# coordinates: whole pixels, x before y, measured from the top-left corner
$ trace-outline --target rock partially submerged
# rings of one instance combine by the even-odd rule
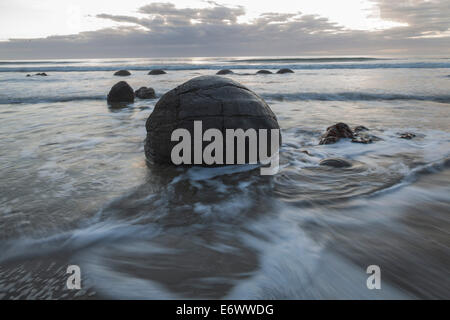
[[[280,74],[293,73],[295,72],[290,69],[286,68],[283,68],[279,70],[278,69],[277,74]]]
[[[327,128],[326,132],[322,136],[320,141],[319,144],[332,144],[337,142],[342,138],[350,138],[350,139],[354,137],[354,135],[352,131],[348,125],[344,123],[338,123],[336,124],[331,126]]]
[[[37,73],[34,75],[39,76],[49,76],[44,72],[40,72],[42,73]]]
[[[369,131],[369,129],[367,127],[360,125],[358,126],[357,126],[353,128],[353,132],[357,133],[365,131]]]
[[[268,70],[260,70],[255,73],[257,74],[272,74],[272,72]]]
[[[351,142],[358,143],[366,144],[381,140],[381,139],[375,136],[368,133],[369,129],[363,126],[357,126],[352,129],[345,123],[338,123],[334,125],[329,127],[328,127],[326,132],[322,136],[319,144],[333,144],[339,141],[340,139],[345,138],[351,139]]]
[[[181,128],[188,130],[191,136],[194,137],[194,121],[202,120],[202,132],[211,129],[217,129],[225,136],[225,129],[279,129],[277,118],[270,108],[262,98],[241,84],[229,78],[218,76],[200,76],[190,80],[163,95],[157,103],[152,113],[147,120],[146,124],[147,136],[145,144],[145,155],[149,161],[157,163],[173,164],[171,158],[172,148],[179,142],[171,141],[171,136],[174,130]],[[203,151],[208,144],[204,142],[201,147]],[[270,150],[270,134],[268,140],[268,150]],[[224,157],[227,151],[223,148]]]
[[[233,74],[234,72],[232,70],[228,69],[221,69],[223,70],[219,70],[216,74],[218,75],[222,75]]]
[[[124,81],[120,81],[113,86],[108,94],[107,99],[108,104],[110,104],[114,106],[124,104],[130,103],[134,102],[134,92],[130,85],[126,82]]]
[[[155,69],[150,71],[149,70],[148,75],[159,75],[166,74],[166,72],[164,70],[160,69]]]
[[[399,138],[406,139],[410,140],[411,139],[417,136],[416,135],[416,134],[408,132],[404,132],[406,133],[400,133]]]
[[[142,87],[135,91],[135,96],[140,99],[152,99],[156,98],[155,91],[153,88],[149,87]]]
[[[321,160],[319,164],[322,166],[328,166],[336,168],[344,168],[351,167],[352,165],[350,162],[344,159],[336,158],[329,158]]]
[[[114,76],[129,76],[132,74],[127,70],[118,70],[120,71],[116,71],[114,74]]]

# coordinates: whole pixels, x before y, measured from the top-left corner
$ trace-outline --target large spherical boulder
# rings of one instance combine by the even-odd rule
[[[260,70],[255,73],[259,74],[272,74],[272,72],[268,70]]]
[[[115,71],[114,76],[129,76],[132,74],[129,71],[125,70],[120,70],[116,72]]]
[[[236,81],[228,78],[217,76],[200,76],[190,80],[163,95],[157,103],[152,113],[147,120],[146,124],[147,136],[145,144],[145,153],[148,160],[157,163],[173,164],[171,158],[171,150],[178,142],[171,142],[171,136],[173,131],[179,128],[188,129],[193,141],[194,133],[194,121],[202,120],[202,132],[214,128],[220,130],[224,138],[226,133],[225,129],[241,129],[246,130],[252,128],[256,130],[261,129],[279,129],[277,118],[265,101],[255,93]],[[268,150],[270,150],[270,130],[268,136]],[[209,142],[202,142],[203,151]],[[224,159],[226,152],[224,139],[223,148]]]
[[[135,96],[140,99],[152,99],[156,98],[155,91],[153,88],[149,87],[142,87],[135,91]]]
[[[110,104],[115,104],[130,103],[134,102],[134,91],[128,83],[124,81],[120,81],[113,86],[108,94],[107,98],[107,102]]]
[[[222,75],[233,74],[234,72],[232,70],[228,69],[221,69],[223,70],[219,70],[216,74],[218,75]]]
[[[281,68],[283,69],[279,69],[277,72],[277,74],[284,74],[289,73],[293,73],[295,72],[290,69],[286,68]]]
[[[149,71],[148,75],[159,75],[166,74],[166,72],[164,70],[160,69],[156,69]]]

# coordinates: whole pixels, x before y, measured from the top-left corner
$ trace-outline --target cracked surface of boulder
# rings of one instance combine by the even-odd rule
[[[191,135],[192,145],[194,138],[194,121],[202,120],[202,134],[208,129],[214,128],[220,130],[225,138],[225,129],[279,129],[277,118],[265,101],[255,93],[241,84],[231,79],[214,75],[197,77],[190,80],[164,94],[157,103],[152,113],[147,120],[146,124],[147,136],[145,144],[145,155],[150,162],[171,164],[171,150],[179,142],[171,142],[171,136],[173,131],[179,128],[187,129]],[[210,142],[203,142],[202,146],[203,150]],[[270,133],[267,141],[270,145]],[[227,151],[224,149],[224,157]]]

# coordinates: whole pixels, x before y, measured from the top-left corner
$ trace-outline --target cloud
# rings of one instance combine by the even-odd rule
[[[375,0],[376,3],[379,8],[381,19],[408,24],[407,27],[398,29],[395,31],[404,31],[403,35],[412,37],[423,36],[438,36],[448,31],[450,27],[450,6],[448,0],[433,0],[429,1],[417,0],[402,0],[398,1],[382,0]]]
[[[239,18],[245,16],[245,9],[241,6],[229,7],[210,1],[207,8],[177,8],[173,3],[153,3],[139,8],[140,17],[121,15],[99,14],[97,18],[110,20],[120,23],[119,27],[86,32],[68,36],[55,36],[32,40],[16,39],[0,43],[0,58],[68,58],[91,57],[137,57],[160,56],[236,56],[251,55],[362,54],[366,55],[387,54],[450,54],[448,33],[450,10],[446,0],[438,1],[401,1],[375,0],[383,19],[404,23],[402,26],[380,31],[367,31],[349,30],[318,15],[305,15],[299,12],[289,14],[272,12],[263,14],[248,23],[239,22]]]

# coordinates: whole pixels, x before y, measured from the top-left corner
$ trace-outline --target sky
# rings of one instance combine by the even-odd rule
[[[0,0],[0,59],[84,58],[218,56],[257,56],[274,55],[281,56],[320,55],[324,56],[345,55],[386,56],[398,55],[419,56],[423,55],[446,56],[450,53],[450,0],[286,0],[266,1],[224,0],[224,2],[183,0],[164,2],[141,0],[116,1],[112,0],[16,0],[12,1]]]

